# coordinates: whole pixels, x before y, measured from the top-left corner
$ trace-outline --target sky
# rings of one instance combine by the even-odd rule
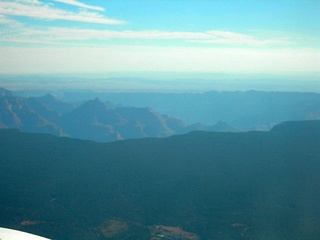
[[[172,72],[252,74],[315,74],[320,77],[320,0],[146,0],[0,0],[0,74],[38,74],[120,72]]]

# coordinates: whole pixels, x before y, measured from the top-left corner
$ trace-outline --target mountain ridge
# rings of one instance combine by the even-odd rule
[[[211,128],[203,125],[196,125],[188,126],[180,119],[166,115],[162,115],[150,108],[122,107],[118,107],[110,102],[103,103],[97,97],[79,104],[72,104],[64,102],[56,98],[52,94],[47,94],[41,97],[31,97],[25,98],[14,96],[10,91],[6,90],[6,95],[2,96],[0,100],[0,128],[17,128],[24,131],[35,132],[45,132],[60,136],[66,136],[105,142],[120,140],[131,138],[156,137],[164,137],[176,134],[180,134],[199,129],[206,130]],[[227,131],[230,129],[223,127],[215,127],[214,130],[219,131]]]
[[[320,118],[320,93],[303,92],[257,91],[239,91],[231,92],[225,91],[221,92],[217,91],[209,91],[201,93],[137,93],[125,92],[121,93],[103,92],[77,92],[79,95],[64,93],[63,99],[68,100],[77,99],[79,100],[97,96],[101,99],[115,102],[124,106],[149,107],[159,112],[182,119],[188,124],[201,123],[210,126],[220,121],[226,122],[230,124],[235,128],[243,131],[252,130],[269,130],[276,124],[284,121],[293,120],[311,120]]]
[[[221,133],[200,131],[163,138],[134,139],[109,143],[98,143],[91,141],[57,137],[47,134],[25,133],[10,129],[0,129],[1,179],[2,193],[0,197],[0,225],[17,228],[54,239],[71,240],[80,238],[86,240],[117,239],[155,239],[154,229],[159,229],[161,235],[169,234],[164,229],[187,232],[192,237],[184,239],[265,239],[289,239],[293,240],[304,239],[316,240],[320,233],[320,212],[318,207],[320,203],[319,183],[320,159],[320,136],[319,129],[320,121],[283,123],[276,131],[265,132]],[[292,124],[299,127],[299,131],[286,127]],[[111,232],[117,225],[120,230]]]

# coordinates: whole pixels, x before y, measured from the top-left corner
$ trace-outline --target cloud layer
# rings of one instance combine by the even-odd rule
[[[105,9],[101,7],[88,5],[77,1],[75,0],[55,0],[53,1],[67,4],[83,8],[92,10],[101,11],[105,11]]]
[[[155,71],[255,72],[304,71],[319,72],[320,66],[320,60],[319,39],[310,37],[290,34],[283,32],[251,30],[243,31],[234,31],[217,29],[185,31],[152,29],[148,30],[135,30],[126,21],[108,18],[103,7],[90,5],[74,0],[55,0],[48,4],[38,0],[0,0],[0,56],[6,56],[0,58],[0,73],[66,72],[87,71]],[[67,9],[57,7],[69,5]]]
[[[46,20],[61,20],[92,23],[111,25],[124,24],[124,22],[119,20],[111,19],[104,16],[95,12],[90,12],[86,10],[81,10],[78,12],[73,12],[53,7],[52,4],[44,4],[37,0],[21,0],[17,1],[0,1],[0,15],[9,16],[29,17],[30,18]],[[62,0],[61,2],[72,4],[76,4],[80,7],[89,9],[102,10],[104,9],[78,3],[77,1],[66,1]]]
[[[45,27],[22,24],[19,27],[19,22],[12,19],[11,16],[19,16],[43,20],[61,20],[77,22],[83,22],[96,24],[115,25],[124,24],[124,21],[107,18],[96,11],[104,11],[105,9],[101,7],[88,5],[75,0],[55,0],[55,2],[71,5],[79,8],[79,12],[72,12],[57,8],[52,4],[46,4],[42,3],[38,0],[24,0],[6,1],[0,1],[0,24],[5,25],[0,31],[0,41],[15,42],[54,44],[62,44],[73,41],[77,44],[82,43],[90,43],[90,41],[99,41],[100,44],[108,40],[152,40],[159,44],[159,41],[169,40],[182,41],[189,44],[221,45],[234,46],[251,46],[255,47],[262,46],[283,46],[294,45],[295,39],[291,38],[282,34],[257,34],[253,32],[245,33],[234,32],[216,29],[204,31],[172,31],[146,30],[135,31],[135,30],[116,30],[103,29],[73,28],[57,27],[52,24],[52,26]]]
[[[254,35],[225,31],[212,30],[203,32],[163,31],[154,30],[142,31],[125,30],[121,31],[109,30],[98,30],[83,28],[70,28],[58,27],[40,28],[21,26],[19,30],[6,29],[6,34],[0,34],[0,41],[20,42],[31,43],[56,44],[63,45],[71,43],[91,45],[92,41],[99,41],[100,45],[104,45],[109,44],[108,40],[125,40],[130,41],[134,40],[151,41],[157,44],[172,40],[185,44],[195,44],[219,46],[249,46],[253,47],[274,46],[288,46],[294,44],[294,40],[284,36],[268,37],[269,38]],[[0,24],[14,24],[14,22],[0,16]]]

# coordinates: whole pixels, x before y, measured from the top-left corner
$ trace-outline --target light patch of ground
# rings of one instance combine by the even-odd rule
[[[240,236],[242,237],[248,232],[249,228],[249,227],[242,223],[235,223],[231,224],[231,227],[239,229],[241,229],[241,231]]]
[[[111,219],[106,221],[105,221],[103,225],[100,228],[100,230],[104,237],[109,238],[111,238],[118,234],[119,234],[127,230],[128,230],[128,224],[125,222],[115,219]]]
[[[180,227],[174,227],[170,226],[156,225],[157,226],[153,226],[149,227],[151,235],[151,240],[198,240],[199,238],[196,234],[182,230]]]
[[[44,222],[36,221],[26,220],[24,221],[23,221],[19,224],[22,226],[30,226],[37,225],[42,223]]]
[[[234,223],[230,225],[234,228],[245,227],[246,227],[246,225],[242,223]]]

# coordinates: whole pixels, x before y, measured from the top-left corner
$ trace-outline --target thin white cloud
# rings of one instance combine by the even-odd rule
[[[75,0],[55,0],[53,1],[67,4],[75,6],[82,8],[93,10],[100,11],[105,11],[105,9],[101,7],[88,5]]]
[[[0,1],[0,14],[7,16],[20,16],[34,18],[50,20],[62,20],[83,22],[92,23],[105,24],[109,25],[122,24],[125,22],[117,20],[108,18],[102,15],[92,12],[86,11],[84,10],[77,13],[64,10],[52,7],[51,4],[43,4],[36,0],[22,0],[18,1]]]
[[[16,0],[16,2],[19,2],[29,4],[40,4],[39,0]]]
[[[121,31],[105,30],[83,29],[66,28],[52,27],[47,29],[33,28],[25,28],[21,28],[19,35],[15,30],[11,38],[20,40],[25,39],[27,43],[33,39],[45,43],[56,43],[64,44],[65,41],[81,43],[85,44],[90,42],[92,40],[97,40],[101,42],[113,39],[120,40],[149,40],[159,43],[159,41],[173,40],[191,44],[197,43],[198,44],[234,46],[252,46],[256,47],[267,46],[286,46],[294,44],[289,39],[279,38],[272,38],[270,35],[269,38],[258,38],[252,35],[231,32],[223,31],[186,32],[172,31],[159,31],[155,30],[151,31],[137,31],[127,30]]]
[[[95,12],[84,10],[77,13],[71,12],[56,8],[53,8],[52,4],[44,4],[37,0],[18,0],[14,1],[4,1],[0,2],[0,24],[8,27],[0,30],[0,41],[26,43],[38,43],[60,45],[80,44],[83,46],[88,46],[92,44],[92,40],[97,40],[100,44],[105,45],[109,44],[108,40],[145,40],[152,41],[156,46],[161,41],[174,40],[174,44],[187,44],[192,47],[194,44],[201,45],[208,45],[209,47],[222,46],[228,46],[237,47],[241,46],[250,47],[270,47],[274,46],[287,47],[301,44],[305,46],[316,46],[316,41],[301,36],[293,37],[281,32],[271,33],[265,33],[256,30],[246,33],[216,30],[202,31],[170,31],[148,30],[142,31],[126,30],[120,31],[73,28],[53,27],[47,28],[24,26],[18,26],[16,21],[8,18],[8,16],[24,16],[51,20],[62,19],[66,20],[108,24],[119,24],[123,22],[117,20],[109,19]],[[58,0],[57,1],[71,2],[74,0]]]
[[[5,25],[10,25],[10,24],[12,21],[8,19],[3,15],[0,15],[0,24]]]
[[[208,31],[206,32],[207,36],[205,39],[198,39],[194,40],[194,42],[211,44],[218,44],[239,45],[258,46],[279,45],[286,45],[291,44],[289,40],[287,39],[277,37],[259,38],[256,37],[252,35],[225,31],[214,30],[212,31]]]
[[[14,29],[22,29],[20,28],[24,25],[23,24],[19,22],[8,18],[3,15],[0,14],[0,25],[4,26],[3,30],[5,29],[6,32],[10,31],[8,32],[14,31]],[[0,33],[2,36],[3,37],[5,36],[4,33],[3,34],[1,30]],[[0,38],[1,40],[1,36]]]

